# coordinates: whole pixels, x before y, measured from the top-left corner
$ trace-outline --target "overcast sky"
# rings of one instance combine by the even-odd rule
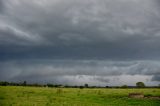
[[[31,83],[53,83],[73,85],[82,85],[86,83],[90,85],[98,85],[102,86],[111,85],[135,85],[136,82],[141,81],[145,82],[148,85],[156,85],[160,84],[160,0],[0,0],[0,80],[5,81],[17,81],[21,82],[25,80]]]

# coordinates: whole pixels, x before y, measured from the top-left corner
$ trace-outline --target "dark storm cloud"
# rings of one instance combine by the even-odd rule
[[[33,60],[25,61],[27,60],[23,61],[17,61],[3,62],[0,64],[1,68],[0,76],[1,80],[17,81],[21,81],[26,80],[32,82],[60,82],[64,84],[65,84],[65,80],[68,80],[71,76],[72,80],[77,76],[82,76],[81,80],[81,81],[85,81],[85,77],[88,78],[92,81],[95,81],[105,83],[109,83],[110,79],[106,77],[114,76],[129,75],[142,75],[140,76],[148,75],[146,76],[159,75],[160,73],[159,71],[160,67],[160,62],[156,61],[114,61],[84,60]],[[79,80],[79,78],[78,78],[71,82],[73,82]]]
[[[154,81],[160,81],[160,75],[158,74],[159,75],[154,75],[151,80]]]
[[[159,18],[158,11],[157,7],[153,7],[155,3],[148,0],[146,1],[136,1],[132,0],[128,2],[123,0],[117,1],[99,1],[95,0],[91,1],[76,1],[70,0],[66,2],[62,0],[58,1],[39,1],[35,0],[31,2],[25,0],[21,0],[11,1],[7,0],[4,2],[5,6],[5,12],[0,19],[1,23],[0,27],[1,43],[1,52],[5,52],[6,56],[21,58],[28,57],[28,53],[31,58],[36,57],[35,55],[39,54],[38,58],[45,56],[45,58],[57,57],[68,58],[66,57],[73,58],[72,55],[76,58],[88,58],[86,57],[95,58],[114,59],[136,58],[140,59],[151,58],[157,59],[158,54],[160,53],[159,46],[160,33],[159,30]],[[21,53],[17,48],[22,48],[25,50]],[[18,53],[14,54],[17,49]],[[7,44],[9,47],[5,48]],[[16,49],[10,49],[11,48],[16,48]],[[117,6],[117,2],[119,5]],[[137,7],[135,10],[135,6]],[[4,56],[1,57],[5,58]]]
[[[96,75],[101,76],[136,75],[159,75],[160,64],[159,60],[160,48],[159,50],[160,41],[160,11],[158,0],[118,0],[114,1],[108,0],[89,0],[85,1],[77,0],[52,0],[54,1],[46,0],[34,0],[30,1],[26,0],[0,0],[0,66],[1,64],[0,73],[1,79],[23,80],[27,79],[32,81],[45,79],[49,81],[56,80],[62,82],[58,77],[63,77],[67,82],[71,81],[71,79],[67,80],[68,76],[85,75],[92,76]],[[97,81],[104,82],[109,79],[105,78],[99,79],[98,77]],[[86,63],[84,60],[90,61]],[[37,62],[33,62],[34,59]]]
[[[0,0],[0,14],[2,12],[4,7],[3,2],[3,0]]]

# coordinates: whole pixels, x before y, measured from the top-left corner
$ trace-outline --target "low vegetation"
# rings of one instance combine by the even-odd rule
[[[47,87],[38,87],[18,86],[0,86],[0,106],[159,106],[160,102],[160,100],[159,99],[141,98],[132,98],[128,97],[128,94],[136,92],[137,93],[143,93],[145,97],[152,96],[159,97],[160,95],[160,89],[158,88],[132,88],[128,89],[128,88],[123,89],[121,88],[117,89],[113,88],[82,88],[84,89],[76,88],[59,88],[51,87],[53,88]]]

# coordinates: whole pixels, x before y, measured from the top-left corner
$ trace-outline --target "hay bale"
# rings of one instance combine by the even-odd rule
[[[128,97],[131,98],[144,98],[144,94],[142,93],[129,93]]]

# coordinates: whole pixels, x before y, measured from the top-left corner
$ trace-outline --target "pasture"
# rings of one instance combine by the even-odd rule
[[[143,93],[146,97],[149,96],[160,96],[160,89],[153,88],[137,89],[121,89],[101,88],[86,88],[82,89],[76,88],[54,88],[36,87],[32,87],[12,86],[0,86],[0,106],[160,106],[160,100],[158,99],[144,98],[129,98],[128,95],[129,93],[136,92]]]

